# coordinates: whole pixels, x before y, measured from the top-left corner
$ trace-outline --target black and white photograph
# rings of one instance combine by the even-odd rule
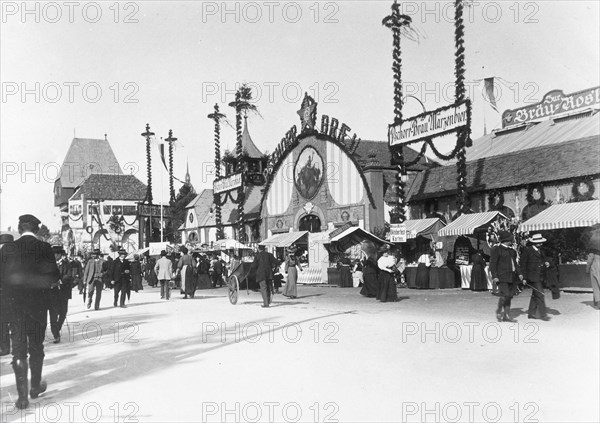
[[[600,1],[465,0],[135,1],[122,0],[70,1],[0,0],[0,423],[110,422],[353,423],[372,422],[509,423],[600,422]]]

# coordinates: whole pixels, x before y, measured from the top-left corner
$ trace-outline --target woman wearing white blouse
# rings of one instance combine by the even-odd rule
[[[379,275],[379,285],[380,287],[377,299],[383,302],[393,302],[398,301],[394,271],[396,263],[396,259],[390,252],[390,246],[386,244],[382,248],[383,254],[379,259],[377,263],[380,270]]]

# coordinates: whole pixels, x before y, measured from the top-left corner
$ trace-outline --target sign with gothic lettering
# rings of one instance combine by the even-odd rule
[[[443,107],[430,112],[423,113],[403,121],[398,125],[389,125],[388,138],[390,147],[408,144],[445,135],[466,127],[470,124],[471,110],[470,100],[467,100],[448,106]]]
[[[242,173],[236,173],[225,177],[215,180],[213,184],[213,188],[214,194],[218,194],[236,189],[242,187]]]
[[[565,95],[562,90],[554,90],[547,93],[543,98],[541,102],[516,109],[503,111],[502,120],[503,127],[549,119],[558,115],[577,112],[588,108],[600,106],[600,87],[596,87]]]

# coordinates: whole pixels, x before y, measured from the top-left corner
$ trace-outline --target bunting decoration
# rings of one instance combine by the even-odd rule
[[[215,179],[219,179],[221,175],[220,171],[221,165],[220,140],[220,121],[225,118],[225,115],[220,113],[218,104],[215,104],[214,109],[214,113],[208,115],[208,118],[214,120],[215,126],[214,131],[215,153]],[[224,205],[227,199],[227,195],[224,196],[223,202],[221,202],[219,194],[214,194],[214,202],[216,206],[215,215],[215,221],[217,230],[216,233],[216,239],[220,240],[224,238],[222,223],[221,207]]]

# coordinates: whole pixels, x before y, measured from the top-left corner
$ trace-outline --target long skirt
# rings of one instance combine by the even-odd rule
[[[474,291],[487,291],[487,277],[486,272],[484,267],[480,265],[473,265],[470,284],[470,289]]]
[[[423,263],[419,263],[417,268],[416,277],[416,283],[415,281],[416,288],[423,289],[430,289],[429,280],[430,268]]]
[[[137,274],[136,275],[132,275],[131,280],[132,278],[132,285],[131,289],[132,289],[135,291],[143,290],[142,279],[141,275]]]
[[[193,296],[196,290],[196,286],[195,281],[193,275],[193,271],[192,267],[188,265],[184,265],[181,270],[181,293],[187,295]]]
[[[380,283],[380,293],[378,299],[382,302],[394,302],[398,300],[397,293],[396,285],[396,281],[394,275],[386,271],[382,271],[379,275]]]
[[[197,284],[198,289],[207,289],[212,288],[212,283],[210,277],[208,273],[199,273],[198,276],[198,286]]]
[[[377,276],[377,272],[373,270],[370,270],[365,267],[363,271],[363,275],[364,283],[360,293],[362,295],[370,298],[374,298],[378,296],[378,287],[379,285]]]
[[[284,296],[293,297],[297,297],[297,286],[296,284],[298,275],[296,267],[288,267],[288,275],[287,280],[283,294]]]

